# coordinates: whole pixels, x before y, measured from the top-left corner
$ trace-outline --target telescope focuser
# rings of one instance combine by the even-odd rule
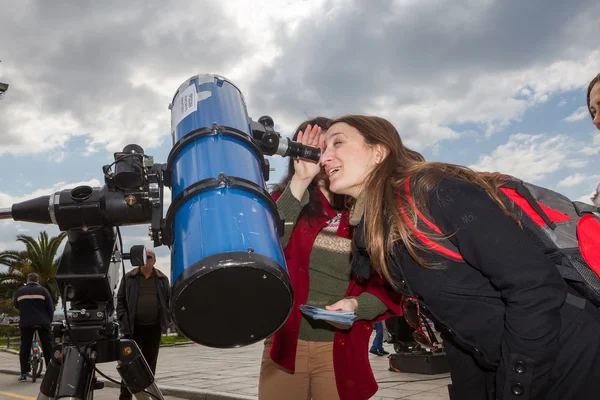
[[[288,138],[282,137],[279,133],[274,130],[274,122],[272,118],[268,116],[261,116],[257,122],[251,120],[251,127],[254,139],[257,141],[263,153],[267,155],[279,155],[283,157],[289,157],[317,162],[319,161],[321,153],[320,149],[303,145]]]

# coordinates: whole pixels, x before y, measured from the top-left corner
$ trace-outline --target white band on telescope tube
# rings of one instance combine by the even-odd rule
[[[57,223],[54,206],[59,204],[59,202],[60,196],[58,192],[51,195],[49,197],[49,214],[51,221],[53,224],[57,224]]]
[[[281,156],[285,156],[287,151],[288,151],[290,139],[281,137],[279,141],[277,151],[276,149],[276,154]]]
[[[217,76],[213,74],[200,74],[195,77],[190,79],[190,83],[192,79],[197,79],[198,86],[206,83],[213,83],[215,79]]]

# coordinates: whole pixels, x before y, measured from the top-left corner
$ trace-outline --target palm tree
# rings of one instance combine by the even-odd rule
[[[33,271],[31,267],[31,264],[27,258],[27,251],[17,251],[10,250],[6,251],[0,252],[0,264],[8,266],[8,272],[0,272],[0,297],[7,298],[12,298],[17,289],[26,283],[28,274]]]
[[[38,240],[28,235],[18,235],[16,240],[25,244],[26,250],[22,251],[9,250],[0,252],[0,264],[8,266],[8,271],[4,273],[0,273],[0,283],[6,296],[13,295],[17,288],[26,283],[28,273],[32,272],[36,272],[39,277],[40,284],[48,289],[55,305],[58,301],[59,291],[55,278],[60,259],[56,257],[61,244],[67,234],[63,231],[57,236],[49,238],[47,232],[41,231]]]

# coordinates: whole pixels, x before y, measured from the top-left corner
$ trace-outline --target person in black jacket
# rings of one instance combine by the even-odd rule
[[[47,289],[42,286],[38,283],[39,279],[38,274],[34,273],[29,273],[27,279],[27,284],[16,291],[13,302],[14,307],[18,309],[20,315],[19,326],[21,333],[20,354],[20,365],[21,373],[19,379],[21,381],[25,381],[30,368],[29,358],[34,334],[37,329],[39,335],[45,361],[47,367],[49,364],[52,351],[52,345],[53,339],[50,327],[53,319],[54,309],[54,305],[50,294]]]
[[[146,249],[147,259],[145,265],[134,269],[126,274],[121,281],[117,296],[117,315],[123,336],[136,341],[153,374],[155,374],[162,333],[166,333],[170,323],[169,310],[170,284],[167,277],[160,271],[154,267],[156,260],[155,252]],[[132,399],[130,391],[121,385],[120,400]]]
[[[478,174],[468,168],[452,164],[425,162],[422,155],[404,146],[396,129],[384,118],[348,115],[334,120],[324,138],[321,162],[329,176],[331,191],[356,198],[351,220],[355,225],[354,254],[368,259],[373,269],[407,296],[417,296],[419,303],[441,330],[450,365],[452,384],[449,388],[451,399],[495,399],[578,400],[597,399],[600,392],[600,318],[598,309],[570,289],[550,259],[521,227],[519,218],[503,202],[493,175]],[[443,247],[444,240],[451,241],[463,257],[460,261]]]

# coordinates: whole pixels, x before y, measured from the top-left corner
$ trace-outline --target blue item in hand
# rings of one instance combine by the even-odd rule
[[[304,314],[313,319],[320,320],[324,320],[341,324],[350,326],[354,321],[356,317],[355,312],[337,311],[332,311],[308,305],[300,305],[300,311]]]

